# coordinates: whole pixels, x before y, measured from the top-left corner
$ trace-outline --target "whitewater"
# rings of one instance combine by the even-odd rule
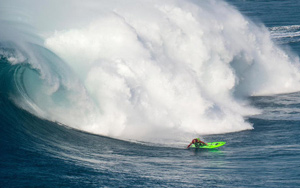
[[[39,117],[87,132],[122,139],[154,142],[160,140],[177,139],[181,141],[196,135],[216,134],[240,131],[254,128],[247,117],[261,113],[260,110],[250,105],[247,97],[295,92],[300,89],[299,57],[291,52],[283,49],[272,41],[272,33],[262,24],[255,23],[243,15],[231,5],[223,1],[195,1],[191,0],[141,1],[134,0],[122,1],[57,1],[47,1],[43,2],[32,0],[26,2],[14,0],[1,2],[1,28],[0,34],[1,44],[1,56],[12,66],[17,67],[14,74],[14,88],[9,97],[20,107]]]

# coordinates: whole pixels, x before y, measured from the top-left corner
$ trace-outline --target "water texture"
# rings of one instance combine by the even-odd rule
[[[155,1],[128,0],[124,1],[48,1],[42,2],[31,0],[26,2],[13,0],[0,3],[0,171],[0,187],[296,187],[300,186],[300,149],[299,145],[300,81],[299,57],[300,53],[300,23],[299,2],[294,0],[282,1],[269,0],[257,1],[234,0],[222,1],[183,1],[179,0]],[[226,141],[226,145],[214,150],[185,149],[193,137],[201,137],[205,142]]]

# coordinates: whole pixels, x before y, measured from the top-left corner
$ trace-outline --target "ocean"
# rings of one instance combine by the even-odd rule
[[[300,1],[294,0],[279,1],[275,0],[164,0],[138,0],[108,1],[102,0],[72,1],[2,0],[0,7],[0,187],[198,187],[300,187],[300,36]],[[204,142],[226,141],[225,145],[217,149],[185,149],[191,140],[199,136]]]

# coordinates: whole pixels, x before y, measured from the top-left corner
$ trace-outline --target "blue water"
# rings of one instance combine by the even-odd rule
[[[60,124],[42,119],[16,106],[9,95],[17,89],[13,87],[12,76],[15,71],[19,69],[18,65],[10,65],[4,57],[0,57],[1,88],[0,93],[0,187],[300,187],[300,181],[300,93],[293,93],[268,96],[249,97],[250,104],[263,112],[258,115],[244,118],[253,125],[254,129],[231,133],[201,136],[206,141],[227,141],[226,145],[217,150],[196,150],[157,144],[124,141],[79,131]],[[300,55],[300,33],[298,36],[300,21],[300,2],[296,0],[288,0],[284,1],[270,0],[249,1],[245,0],[230,0],[229,2],[252,20],[265,24],[274,37],[274,42],[286,49],[292,49],[293,53]]]

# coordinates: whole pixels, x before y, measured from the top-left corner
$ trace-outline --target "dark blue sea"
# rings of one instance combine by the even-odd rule
[[[113,1],[35,1],[4,0],[0,6],[0,187],[6,188],[13,187],[274,187],[300,187],[300,10],[300,0],[237,0],[217,1],[193,0],[141,1],[135,0]],[[185,149],[191,140],[198,137],[207,142],[226,141],[225,145],[217,149]]]

